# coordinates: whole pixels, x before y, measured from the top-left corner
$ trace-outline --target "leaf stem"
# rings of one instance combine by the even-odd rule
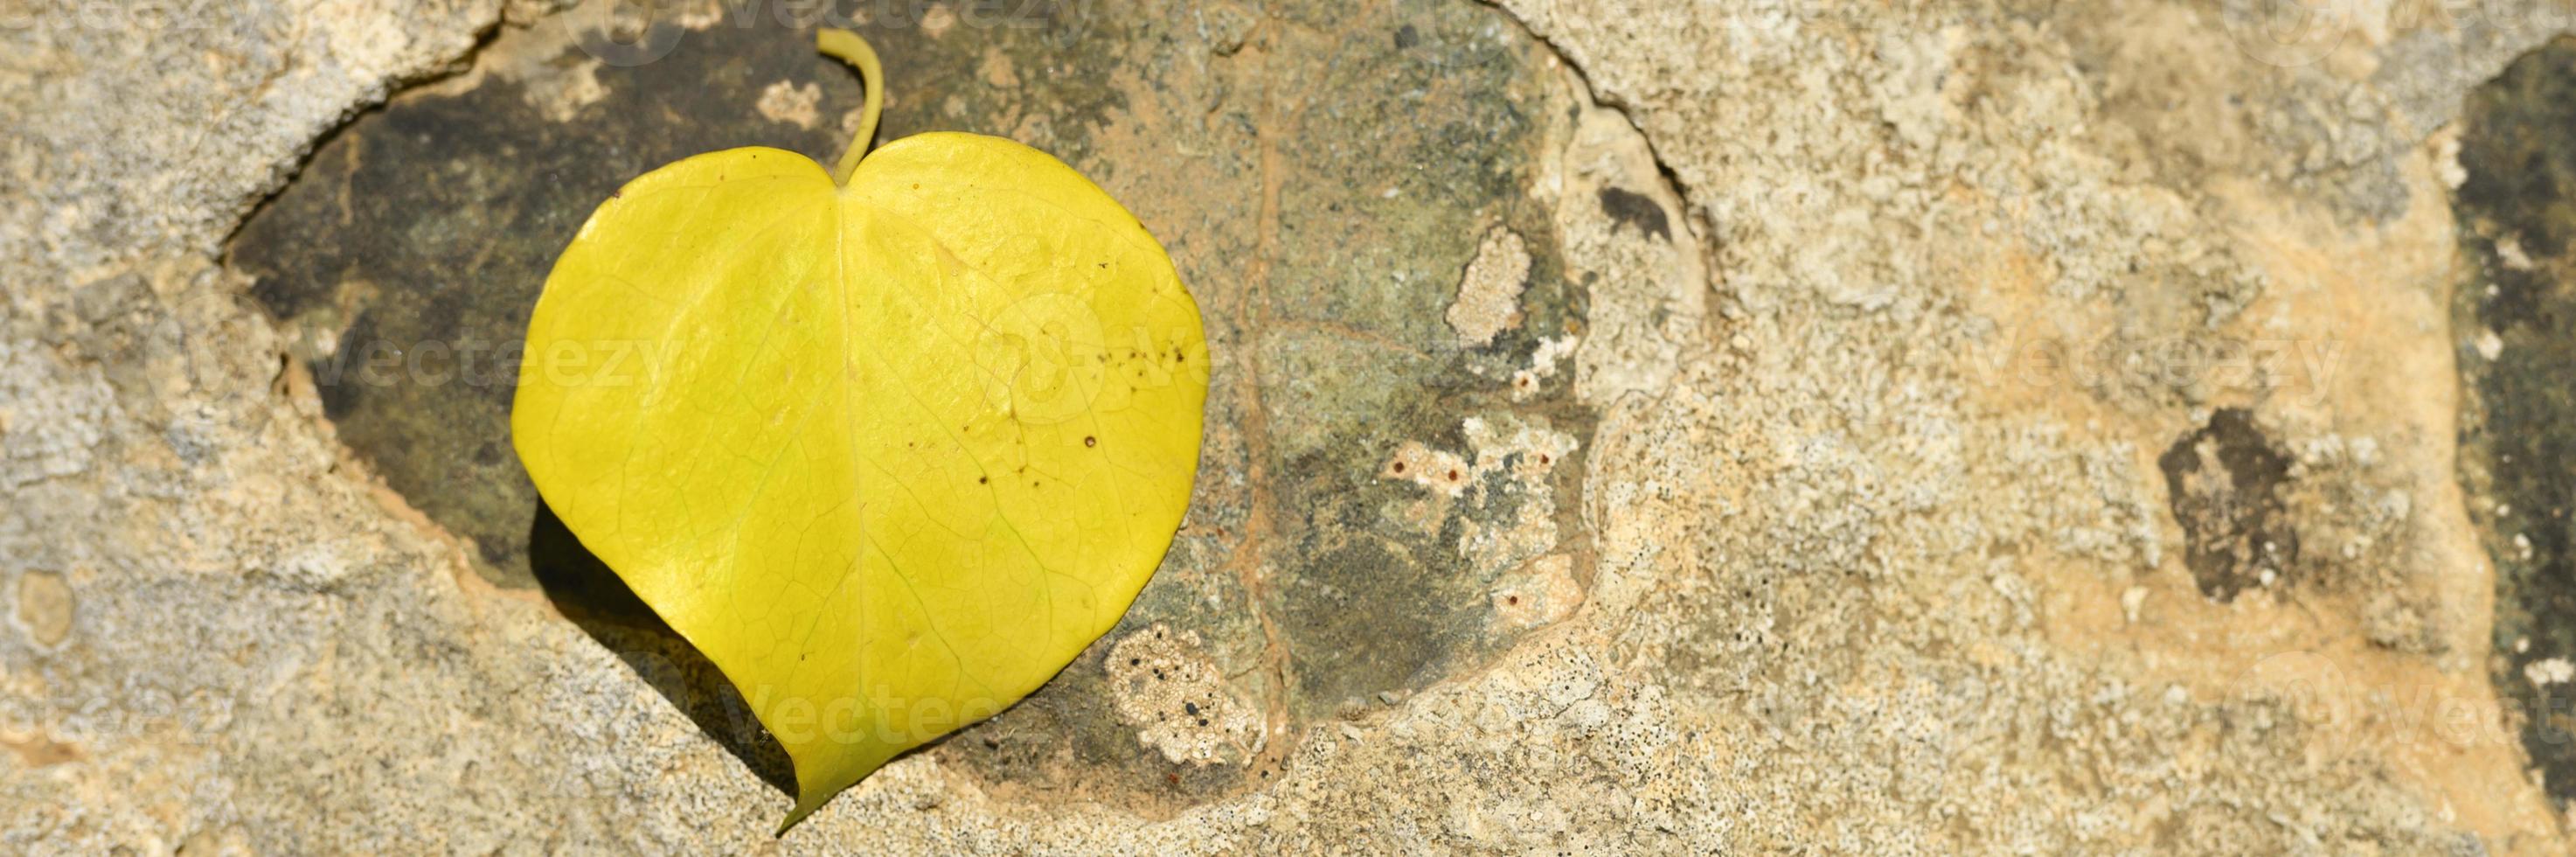
[[[845,185],[869,149],[878,125],[883,103],[882,68],[878,57],[871,46],[855,32],[827,28],[819,31],[817,37],[818,51],[851,64],[860,72],[864,91],[861,123],[852,141],[831,174],[836,184]]]

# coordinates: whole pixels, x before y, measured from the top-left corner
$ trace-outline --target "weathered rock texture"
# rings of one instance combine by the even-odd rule
[[[1128,620],[1026,703],[884,770],[779,840],[781,762],[710,672],[539,509],[508,451],[502,363],[555,249],[624,178],[694,151],[755,143],[831,155],[857,102],[849,75],[811,52],[807,4],[709,4],[642,19],[595,5],[269,1],[143,17],[66,3],[0,6],[0,606],[0,849],[15,851],[1108,851],[1266,853],[1284,850],[2561,853],[2576,764],[2550,690],[2571,680],[2568,399],[2569,65],[2555,5],[2336,4],[2306,40],[2278,41],[2238,2],[1683,3],[1612,0],[857,5],[892,77],[887,136],[943,127],[1007,135],[1056,152],[1105,185],[1163,239],[1206,312],[1215,375],[1192,518]]]

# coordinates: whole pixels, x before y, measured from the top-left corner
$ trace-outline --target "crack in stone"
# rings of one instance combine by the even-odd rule
[[[483,56],[510,23],[497,7],[492,19],[473,31],[474,41],[458,54],[444,59],[438,68],[415,74],[389,76],[382,81],[383,93],[371,99],[361,98],[347,105],[337,121],[313,135],[292,157],[293,164],[276,170],[258,194],[257,199],[239,210],[230,227],[214,242],[220,263],[231,268],[230,249],[245,227],[275,203],[300,178],[306,174],[315,159],[333,142],[368,115],[411,93],[472,74],[481,69]],[[241,101],[245,105],[255,103],[272,81],[266,81]]]
[[[1588,106],[1606,108],[1618,114],[1637,133],[1662,180],[1666,190],[1683,203],[1683,215],[1691,231],[1694,245],[1704,249],[1710,237],[1716,234],[1707,221],[1703,208],[1695,203],[1678,173],[1653,136],[1637,119],[1635,107],[1593,83],[1591,75],[1564,46],[1536,28],[1506,5],[1488,0],[1488,4],[1524,36],[1544,48],[1582,84],[1582,95]]]

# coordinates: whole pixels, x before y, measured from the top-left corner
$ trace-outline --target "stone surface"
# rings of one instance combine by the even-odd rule
[[[0,182],[0,598],[0,799],[8,851],[1099,850],[1217,853],[1332,850],[2563,853],[2566,782],[2528,703],[2563,683],[2568,634],[2548,619],[2565,582],[2563,284],[2554,136],[2563,68],[2549,5],[2337,6],[2315,39],[2274,41],[2233,2],[1673,3],[1614,0],[857,5],[892,77],[886,136],[944,127],[1004,134],[1057,152],[1127,203],[1166,244],[1206,312],[1214,372],[1207,447],[1190,521],[1127,621],[1023,705],[890,766],[778,840],[780,762],[719,680],[536,507],[502,442],[507,385],[446,372],[467,342],[509,344],[555,248],[623,177],[697,150],[760,143],[831,155],[857,98],[784,3],[665,8],[347,1],[182,10],[166,25],[51,5],[0,7]],[[361,375],[370,351],[405,355],[380,384]]]

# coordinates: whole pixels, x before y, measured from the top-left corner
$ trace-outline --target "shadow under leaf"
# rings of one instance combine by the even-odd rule
[[[629,668],[766,783],[792,798],[797,794],[792,764],[781,746],[757,720],[746,701],[719,669],[639,598],[608,566],[585,547],[540,499],[529,534],[528,553],[532,575],[557,610],[622,660]]]

